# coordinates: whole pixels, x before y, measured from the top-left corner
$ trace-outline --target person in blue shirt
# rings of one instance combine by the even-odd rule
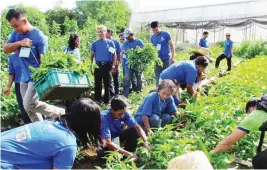
[[[13,82],[15,82],[15,91],[17,102],[18,103],[21,115],[21,117],[25,125],[26,124],[31,123],[31,121],[28,115],[23,106],[23,102],[20,91],[20,85],[21,71],[20,60],[18,60],[18,58],[15,53],[11,55],[10,55],[8,59],[8,66],[9,78],[8,85],[7,89],[4,90],[4,94],[6,95],[10,95],[10,93]]]
[[[201,47],[204,48],[209,48],[207,39],[209,34],[206,30],[204,33],[203,31],[203,38],[200,39],[199,45],[200,49]]]
[[[208,59],[204,56],[201,56],[196,59],[192,61],[182,61],[178,63],[172,65],[161,73],[160,78],[162,80],[167,79],[176,80],[179,84],[180,85],[185,85],[186,89],[187,87],[187,91],[191,96],[195,97],[197,93],[198,92],[193,89],[193,86],[196,81],[202,74],[204,70],[205,70],[209,63]]]
[[[137,160],[138,158],[137,156],[130,152],[134,152],[137,146],[137,140],[140,136],[141,137],[143,141],[146,148],[151,149],[151,145],[148,143],[146,135],[142,128],[141,128],[127,110],[127,104],[122,96],[115,96],[115,97],[111,99],[110,105],[111,109],[103,111],[101,114],[101,124],[102,138],[104,142],[107,149],[110,150],[115,150],[127,157],[129,157],[133,158]],[[124,149],[120,147],[120,143],[125,143],[124,145]],[[129,128],[124,128],[127,126]]]
[[[126,58],[127,56],[127,50],[132,49],[136,49],[138,46],[142,48],[144,47],[144,45],[143,41],[139,39],[134,37],[134,34],[132,29],[131,28],[127,28],[126,30],[125,28],[124,35],[123,35],[126,39],[126,40],[123,45],[122,50],[122,54],[126,54]],[[134,69],[134,68],[129,68],[129,78],[133,86],[133,90],[137,92],[140,92],[142,89],[142,72],[139,72]],[[125,86],[124,84],[123,95],[128,98],[130,86],[130,82],[126,82]],[[136,77],[137,83],[135,80]]]
[[[76,56],[77,60],[80,61],[81,61],[80,51],[79,48],[80,42],[81,40],[79,35],[78,34],[74,34],[74,33],[70,35],[68,42],[68,47],[67,47],[62,51],[65,53],[69,52],[71,54],[75,56]]]
[[[154,71],[155,72],[156,86],[158,86],[159,82],[159,77],[163,70],[164,70],[170,66],[170,64],[176,63],[175,62],[175,47],[173,42],[169,33],[160,29],[160,26],[158,21],[155,21],[150,24],[152,30],[154,34],[151,38],[151,43],[157,48],[158,52],[158,56],[161,60],[163,64],[163,66],[156,65]],[[171,55],[170,53],[171,51]]]
[[[114,44],[116,48],[116,53],[117,59],[116,63],[115,72],[112,73],[113,81],[114,86],[109,87],[112,89],[110,89],[111,93],[111,96],[114,96],[119,94],[119,75],[121,59],[120,53],[121,55],[121,49],[120,44],[118,40],[112,38],[113,30],[109,28],[107,30],[106,38],[113,41]]]
[[[175,104],[174,100],[172,96],[173,93],[177,87],[175,83],[171,80],[165,80],[161,81],[156,92],[153,92],[149,94],[148,95],[144,100],[141,106],[139,107],[135,116],[135,120],[141,125],[144,126],[145,129],[149,136],[153,134],[151,128],[158,127],[156,128],[163,127],[167,124],[171,123],[172,118],[172,114],[173,116],[177,116],[178,114],[177,108]]]
[[[28,114],[32,122],[36,121],[43,120],[42,114],[50,117],[55,118],[61,115],[65,114],[65,110],[61,108],[46,104],[46,103],[39,101],[38,96],[34,88],[34,83],[31,77],[32,73],[29,68],[30,66],[36,68],[40,67],[41,61],[41,55],[46,53],[48,45],[48,41],[43,32],[36,28],[31,25],[28,20],[25,13],[19,9],[11,9],[6,13],[6,18],[12,28],[14,29],[9,38],[7,42],[3,45],[3,52],[8,53],[16,52],[17,56],[18,56],[17,60],[20,60],[21,72],[22,70],[20,81],[20,90],[23,102],[24,108]]]
[[[77,144],[86,148],[91,142],[98,149],[103,148],[101,141],[101,124],[100,107],[95,102],[88,98],[83,98],[75,101],[72,106],[70,112],[56,120],[52,121],[45,120],[32,123],[6,131],[1,133],[1,169],[72,169],[73,164],[77,151]]]
[[[220,64],[220,61],[226,58],[227,62],[228,69],[227,70],[227,71],[231,71],[231,65],[233,53],[233,42],[230,38],[231,34],[230,36],[230,33],[227,33],[226,35],[226,39],[224,43],[224,53],[221,54],[216,60],[215,67],[218,68]]]
[[[94,57],[98,68],[95,68],[94,74],[95,86],[95,99],[99,102],[101,102],[102,85],[102,80],[104,84],[105,93],[104,96],[104,103],[108,104],[110,97],[111,76],[111,72],[115,72],[116,66],[116,49],[115,45],[112,40],[106,39],[107,29],[105,26],[101,25],[97,27],[97,33],[99,37],[99,39],[94,41],[91,46],[91,53],[90,55],[92,64],[94,59]]]

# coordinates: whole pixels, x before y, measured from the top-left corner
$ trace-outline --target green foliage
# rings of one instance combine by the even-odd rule
[[[220,47],[223,48],[224,46],[224,41],[218,41],[220,42],[216,42],[215,45]]]
[[[64,54],[66,53],[61,52],[61,53],[52,54],[48,54],[48,55],[42,57],[42,62],[39,68],[35,68],[30,66],[29,68],[32,72],[32,76],[31,74],[32,79],[36,81],[46,75],[46,74],[49,70],[53,68],[57,68],[59,69],[73,71],[78,74],[78,75],[83,76],[84,74],[89,72],[89,61],[83,62],[79,62],[77,61],[75,56],[74,56],[69,53]]]
[[[240,57],[245,58],[253,58],[258,55],[267,55],[267,50],[265,46],[266,42],[260,40],[258,41],[253,42],[251,41],[243,41],[240,46],[241,47],[235,48],[234,54]]]
[[[74,33],[78,31],[78,28],[77,21],[72,19],[71,21],[68,17],[67,15],[65,19],[63,26],[64,24],[64,32],[65,34],[70,33]]]
[[[143,72],[146,68],[150,66],[154,66],[156,64],[161,65],[162,63],[160,59],[158,57],[158,52],[157,50],[152,44],[148,43],[146,44],[145,44],[144,48],[139,47],[139,46],[135,49],[130,49],[127,51],[128,61],[129,67],[134,69],[138,71],[139,72]]]
[[[53,34],[51,36],[61,35],[60,34],[60,30],[61,32],[60,28],[60,24],[59,24],[54,21],[53,21],[51,26],[50,29],[50,34]]]

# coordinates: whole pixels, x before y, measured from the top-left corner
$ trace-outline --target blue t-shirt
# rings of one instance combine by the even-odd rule
[[[199,44],[199,46],[204,48],[208,48],[208,42],[206,38],[201,38]]]
[[[62,51],[65,53],[67,53],[68,52],[73,55],[77,57],[76,58],[79,60],[77,61],[81,61],[80,52],[79,48],[72,49],[69,47],[66,48]]]
[[[142,48],[144,47],[144,44],[142,40],[135,38],[134,39],[130,41],[128,40],[127,40],[123,43],[122,50],[123,51],[128,51],[126,50],[133,48],[131,49],[136,49],[137,46],[138,48],[138,46]]]
[[[114,44],[116,49],[116,54],[118,62],[120,59],[121,48],[120,44],[118,40],[112,38],[111,40],[112,40]]]
[[[106,110],[102,112],[101,113],[101,125],[102,137],[106,138],[110,138],[112,139],[118,137],[123,130],[124,126],[127,125],[128,127],[132,127],[136,125],[137,124],[135,120],[130,115],[128,111],[126,111],[124,117],[121,119],[113,119],[112,117],[111,110]]]
[[[158,54],[159,58],[163,60],[167,60],[170,59],[170,51],[169,40],[171,40],[171,37],[169,33],[165,31],[161,31],[159,32],[161,33],[152,35],[151,39],[151,43],[158,49]]]
[[[8,61],[8,69],[9,75],[13,75],[15,76],[14,81],[15,83],[19,83],[21,78],[21,61],[19,57],[18,58],[17,54],[13,54],[9,56]]]
[[[26,82],[33,81],[31,78],[31,76],[32,72],[29,70],[29,66],[31,66],[37,68],[40,66],[40,56],[41,54],[45,54],[48,47],[48,41],[43,32],[38,29],[34,27],[33,27],[31,31],[24,34],[19,33],[15,31],[12,32],[7,42],[9,43],[13,43],[25,39],[23,38],[28,38],[32,40],[33,43],[31,47],[31,52],[29,58],[21,57],[19,57],[21,61],[21,68],[22,72],[21,79],[22,82]],[[19,48],[17,55],[21,54],[20,53],[21,48]],[[34,57],[33,55],[34,53]]]
[[[176,81],[180,83],[178,84],[188,84],[193,85],[198,75],[197,67],[196,66],[195,61],[181,61],[181,62],[174,64],[169,67],[163,71],[160,75],[160,79],[165,79],[178,80]]]
[[[40,121],[22,126],[5,132],[1,133],[1,169],[5,169],[9,168],[14,169],[51,169],[54,167],[58,169],[71,169],[76,155],[77,147],[76,138],[73,133],[58,121],[46,121]]]
[[[173,97],[171,96],[166,100],[161,100],[159,95],[158,92],[153,92],[149,94],[148,95],[144,100],[142,104],[138,109],[136,115],[144,115],[151,116],[152,114],[156,114],[158,115],[162,113],[172,113],[177,112],[177,110]]]
[[[106,39],[103,40],[99,39],[100,40],[96,40],[92,43],[91,50],[92,51],[93,51],[95,55],[95,61],[98,62],[112,62],[113,58],[113,55],[109,50],[111,46],[112,48],[116,49],[115,45],[112,40]]]
[[[233,41],[231,40],[225,40],[224,45],[224,55],[226,56],[230,55],[232,58],[233,52]]]

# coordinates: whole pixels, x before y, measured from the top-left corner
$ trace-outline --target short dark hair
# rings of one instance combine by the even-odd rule
[[[203,34],[205,35],[210,34],[206,31],[204,31]]]
[[[151,28],[154,28],[159,27],[159,22],[158,21],[154,21],[150,24]]]
[[[113,97],[110,102],[111,109],[115,111],[121,110],[126,108],[128,105],[127,101],[126,103],[126,98],[120,95],[116,95],[118,96]]]
[[[195,59],[196,65],[200,65],[206,67],[208,66],[209,62],[209,60],[204,56],[200,56]]]
[[[75,40],[80,37],[78,34],[73,33],[73,34],[70,35],[68,43],[70,48],[73,50],[74,50],[75,46]]]
[[[263,95],[257,103],[256,109],[258,110],[262,110],[266,112],[267,114],[267,93]]]
[[[161,81],[158,87],[157,91],[159,91],[165,88],[169,88],[173,90],[173,89],[179,84],[174,81],[169,79],[165,79]]]
[[[111,36],[113,34],[113,30],[111,28],[107,28],[107,32],[110,33],[111,33]]]
[[[119,36],[120,37],[124,35],[123,33],[120,33]]]
[[[19,9],[15,8],[11,9],[10,8],[6,15],[6,20],[11,21],[14,17],[16,19],[20,19],[21,17],[25,17],[26,16],[25,12]]]
[[[246,104],[246,113],[248,113],[250,107],[255,107],[256,106],[258,101],[259,101],[259,98],[253,98],[249,100]]]

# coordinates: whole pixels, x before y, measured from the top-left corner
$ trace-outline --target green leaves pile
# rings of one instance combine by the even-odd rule
[[[136,70],[136,71],[141,72],[145,71],[149,66],[154,66],[155,64],[162,65],[162,63],[160,59],[158,57],[158,51],[152,44],[148,43],[146,43],[144,47],[144,48],[139,47],[139,46],[135,49],[130,49],[127,51],[128,61],[129,67]]]
[[[74,72],[81,76],[82,76],[89,72],[89,60],[82,62],[77,61],[76,57],[70,54],[71,53],[65,53],[62,52],[54,54],[49,54],[41,57],[42,61],[42,62],[39,68],[35,68],[30,66],[29,68],[32,72],[32,76],[31,74],[32,79],[36,81],[46,75],[49,70],[53,68],[57,68],[57,69],[73,71]]]

